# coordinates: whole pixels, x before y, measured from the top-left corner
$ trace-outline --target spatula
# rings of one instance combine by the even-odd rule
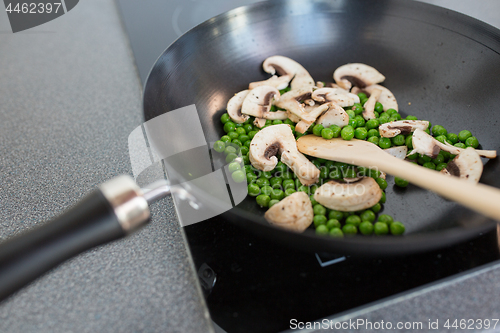
[[[340,138],[328,140],[314,135],[307,135],[298,139],[297,144],[298,150],[304,154],[320,158],[366,167],[378,168],[379,170],[404,179],[423,188],[430,190],[446,198],[457,202],[465,206],[500,222],[500,189],[480,184],[475,184],[458,178],[445,175],[433,170],[402,160],[390,155],[374,144],[363,140],[354,140],[347,141]]]

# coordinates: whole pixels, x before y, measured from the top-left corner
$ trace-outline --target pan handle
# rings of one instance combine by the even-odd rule
[[[123,237],[149,221],[150,215],[148,201],[143,195],[142,191],[129,176],[119,176],[101,185],[76,205],[61,215],[39,227],[6,241],[0,245],[0,301],[4,299],[36,278],[70,258],[89,249]],[[168,189],[162,192],[163,196],[170,193]],[[158,194],[155,199],[159,198]]]

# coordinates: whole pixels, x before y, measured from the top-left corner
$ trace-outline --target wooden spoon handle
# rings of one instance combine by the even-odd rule
[[[421,187],[432,191],[444,197],[462,204],[463,205],[495,220],[500,221],[500,189],[482,184],[475,184],[455,177],[447,176],[436,171],[420,166],[414,164],[410,162],[398,159],[392,156],[388,156],[382,160],[380,159],[370,161],[371,166],[375,166],[387,173],[405,179],[410,182]]]

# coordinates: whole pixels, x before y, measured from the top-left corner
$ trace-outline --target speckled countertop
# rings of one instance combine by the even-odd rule
[[[141,123],[141,84],[135,68],[132,54],[114,2],[110,0],[88,0],[80,2],[75,9],[55,20],[24,32],[12,34],[4,11],[0,11],[0,241],[53,217],[76,202],[100,183],[120,174],[131,174],[127,143],[128,134]],[[154,205],[152,223],[131,237],[84,253],[50,272],[0,305],[0,332],[209,332],[211,328],[171,201],[167,199]],[[382,304],[347,314],[342,319],[361,318],[375,320],[423,320],[446,317],[467,318],[472,312],[475,318],[500,318],[497,296],[500,292],[500,267],[496,263],[478,270],[390,300]],[[428,0],[428,2],[461,10],[500,28],[499,1]],[[415,309],[410,318],[407,309]]]

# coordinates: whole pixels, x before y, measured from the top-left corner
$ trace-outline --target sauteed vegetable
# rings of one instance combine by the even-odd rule
[[[432,124],[411,114],[402,119],[396,99],[390,90],[380,85],[386,78],[374,68],[364,64],[349,64],[339,67],[333,74],[334,82],[315,82],[306,69],[293,60],[282,56],[273,56],[264,61],[263,70],[273,75],[268,80],[249,83],[249,89],[236,93],[227,103],[227,112],[220,117],[226,135],[214,144],[214,150],[225,154],[233,180],[237,182],[248,181],[248,195],[255,197],[258,206],[268,209],[264,216],[270,223],[299,232],[313,226],[317,234],[341,237],[354,234],[371,235],[402,235],[405,230],[403,223],[394,220],[392,216],[380,213],[386,200],[385,191],[388,185],[386,175],[373,168],[365,168],[329,160],[307,157],[297,149],[296,140],[303,135],[312,134],[327,140],[367,140],[395,156],[434,170],[469,181],[478,182],[482,171],[480,156],[495,157],[491,152],[476,150],[480,143],[469,130],[462,130],[457,134],[448,132],[445,126]],[[394,185],[401,187],[409,186],[406,180],[394,177]]]

